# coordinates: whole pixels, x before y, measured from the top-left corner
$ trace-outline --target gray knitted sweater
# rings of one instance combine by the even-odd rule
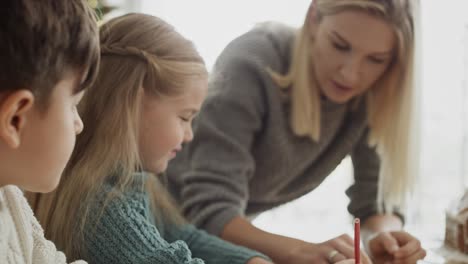
[[[290,104],[287,91],[277,86],[266,71],[267,66],[280,73],[285,73],[289,66],[291,50],[295,30],[285,26],[268,24],[254,29],[231,42],[218,58],[211,77],[208,96],[194,125],[194,139],[170,165],[166,177],[168,187],[180,203],[184,213],[194,224],[218,235],[229,221],[236,216],[247,216],[256,214],[293,200],[315,189],[349,153],[352,157],[355,182],[346,192],[350,199],[349,212],[363,220],[377,212],[376,198],[379,169],[379,159],[374,149],[368,147],[366,115],[364,103],[351,111],[347,105],[334,103],[326,99],[322,99],[321,139],[315,143],[310,138],[294,136],[290,126]]]

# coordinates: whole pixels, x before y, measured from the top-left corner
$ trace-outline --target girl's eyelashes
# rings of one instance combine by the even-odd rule
[[[186,122],[190,122],[190,118],[180,116],[179,118],[183,121]]]
[[[199,111],[183,111],[183,112],[179,114],[179,118],[184,122],[192,122],[193,119],[197,116],[198,112]]]

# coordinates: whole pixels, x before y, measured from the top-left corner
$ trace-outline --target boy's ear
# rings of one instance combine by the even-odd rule
[[[27,117],[34,104],[34,96],[31,91],[23,89],[25,90],[19,90],[6,94],[2,99],[0,103],[0,140],[3,140],[6,145],[12,148],[16,148],[20,145],[22,131],[27,121]]]

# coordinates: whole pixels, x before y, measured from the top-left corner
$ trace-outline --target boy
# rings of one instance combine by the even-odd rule
[[[5,0],[0,11],[0,263],[65,263],[65,256],[56,250],[54,245],[44,238],[43,231],[35,218],[20,189],[33,192],[50,192],[57,186],[62,172],[73,150],[76,135],[84,128],[76,109],[84,90],[94,79],[99,58],[99,44],[97,26],[92,12],[83,0],[58,1],[54,0]]]

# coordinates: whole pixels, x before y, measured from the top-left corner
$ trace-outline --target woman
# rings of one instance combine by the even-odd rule
[[[255,249],[271,257],[275,263],[306,263],[335,262],[353,257],[351,239],[344,235],[322,243],[314,244],[265,232],[250,224],[249,219],[262,212],[295,199],[315,189],[348,154],[353,160],[355,183],[346,191],[350,199],[349,212],[362,220],[365,241],[368,251],[375,262],[391,260],[412,264],[426,255],[418,240],[402,230],[403,217],[398,211],[411,187],[414,176],[411,166],[411,146],[410,133],[414,28],[409,0],[314,0],[302,28],[297,30],[274,24],[268,24],[254,29],[230,43],[217,60],[209,89],[209,95],[194,126],[195,138],[170,165],[168,172],[168,185],[182,206],[185,215],[197,225],[229,241]]]

